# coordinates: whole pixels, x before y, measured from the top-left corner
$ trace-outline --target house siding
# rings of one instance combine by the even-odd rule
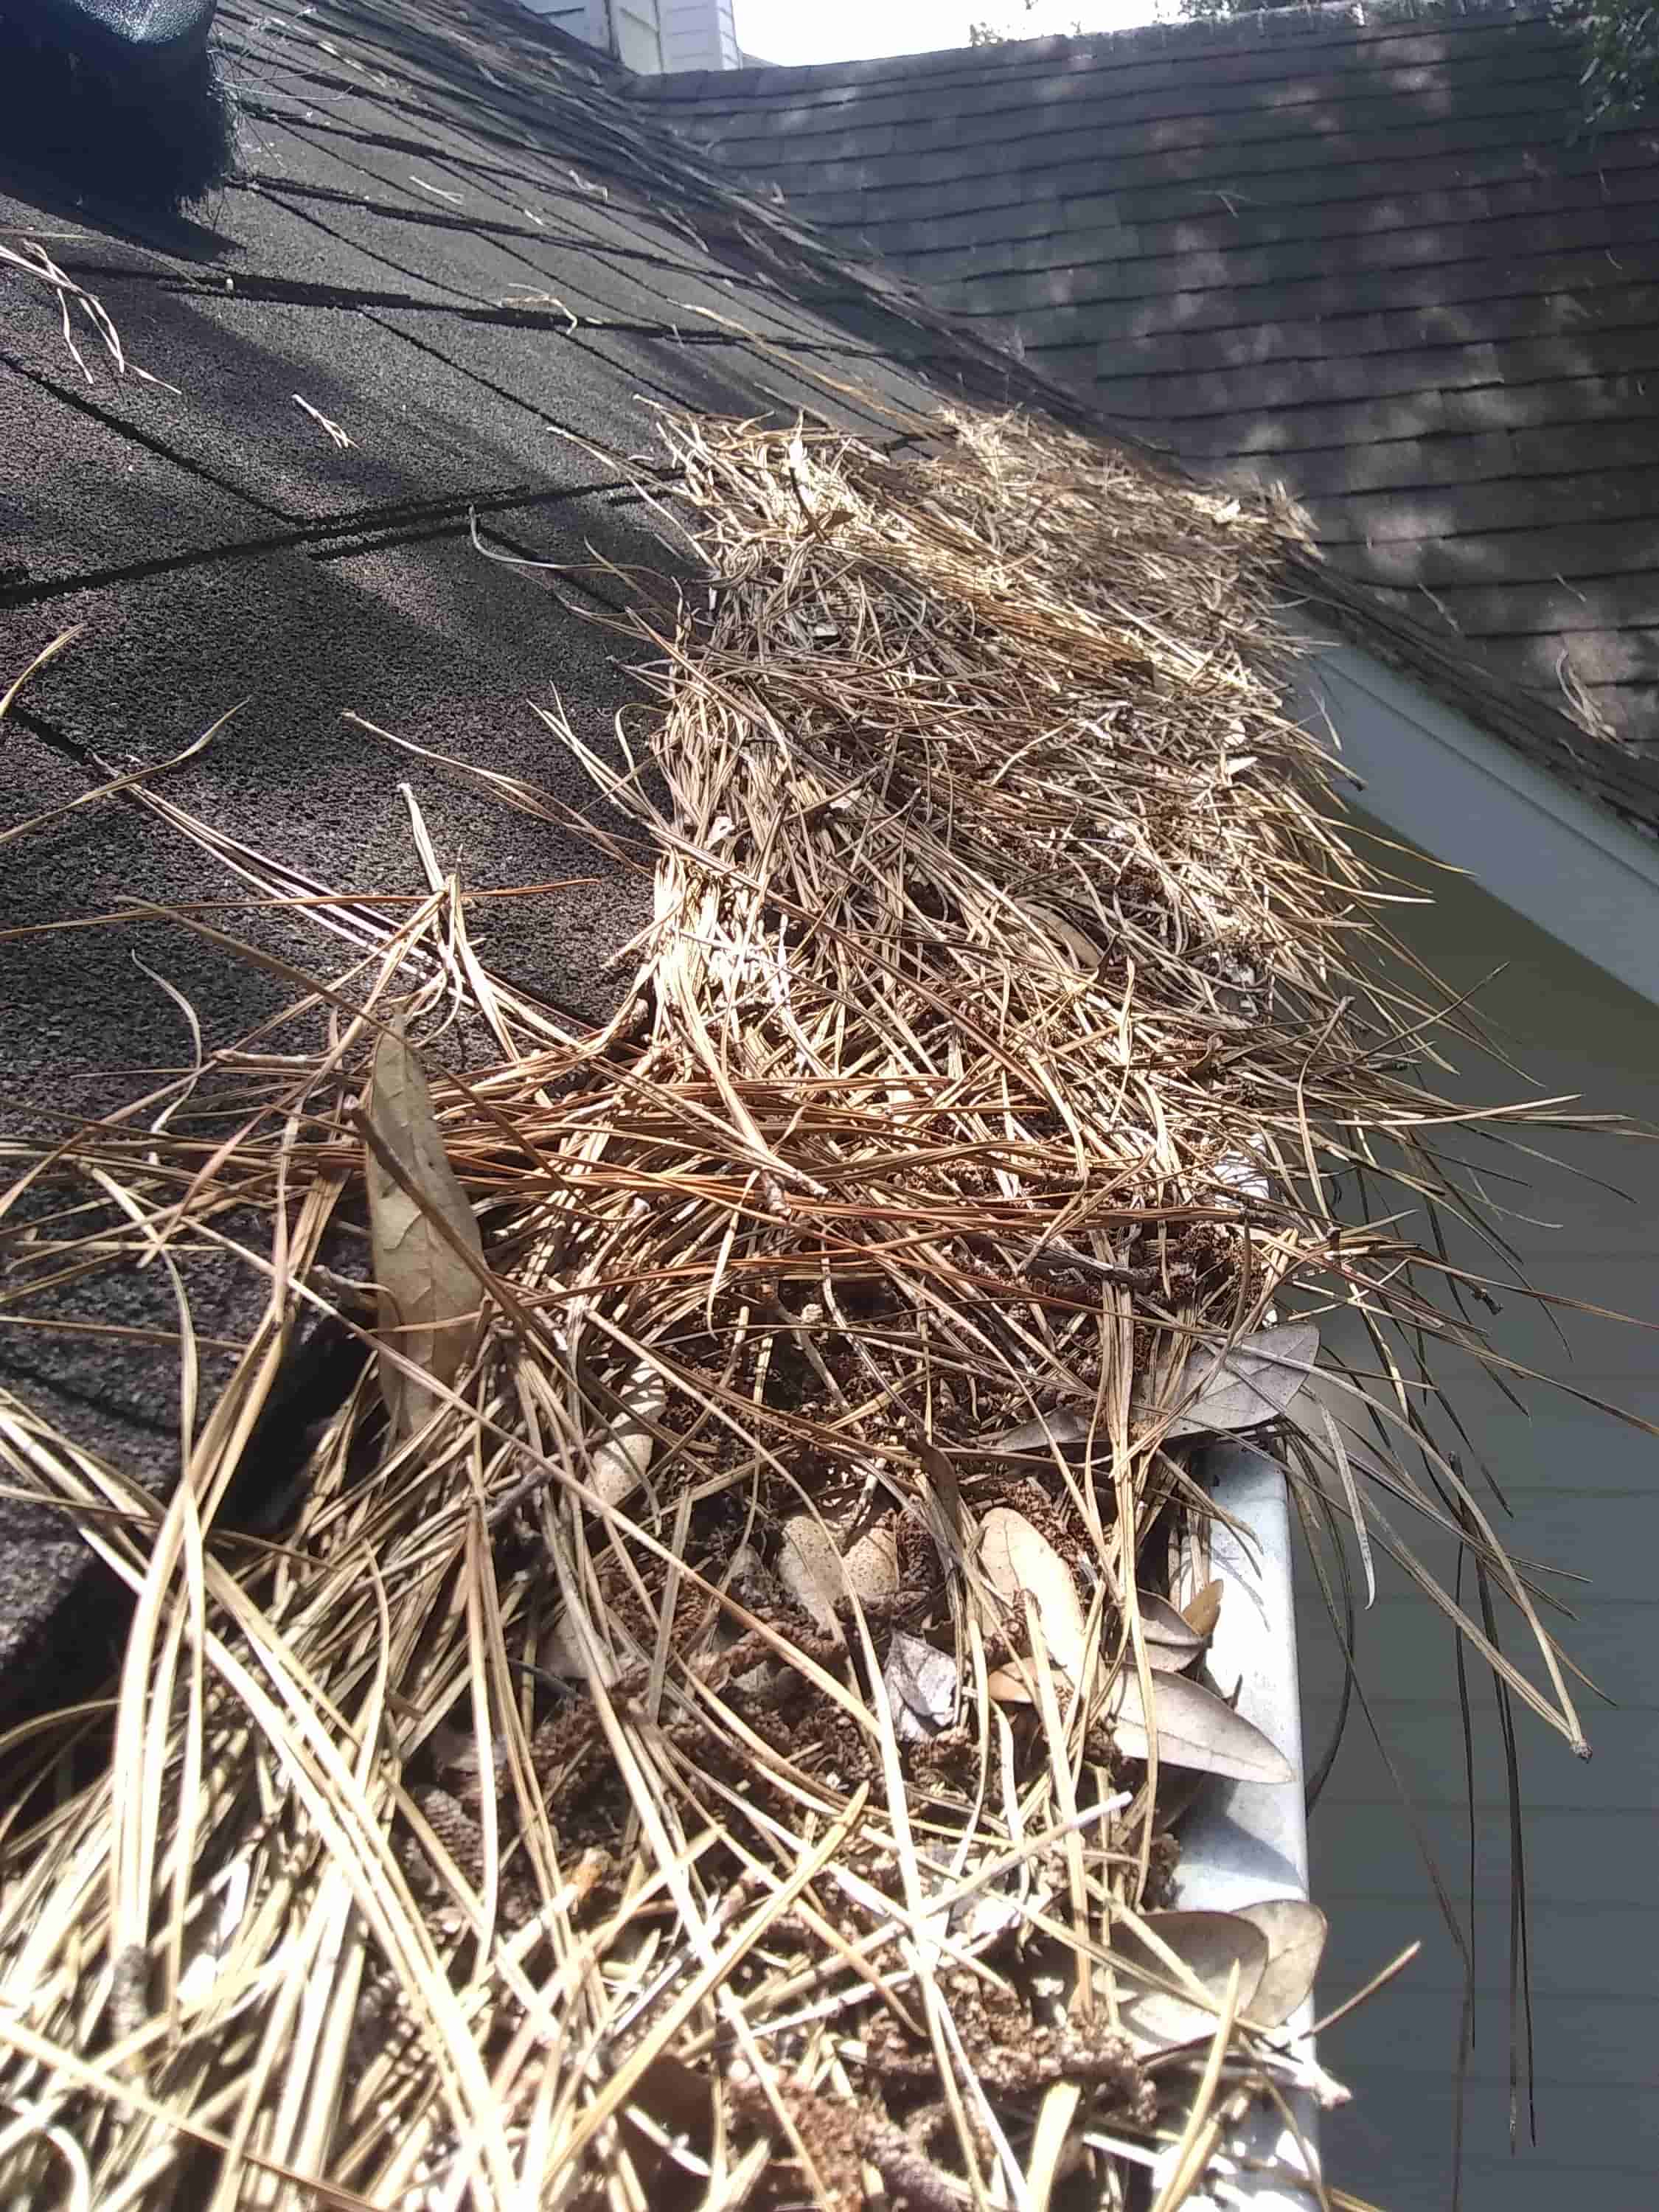
[[[744,61],[738,43],[732,0],[662,0],[663,68],[667,71],[736,70]]]
[[[1510,2152],[1508,1980],[1510,1844],[1498,1717],[1489,1674],[1472,1664],[1474,1826],[1471,1830],[1451,1627],[1389,1561],[1378,1559],[1378,1602],[1358,1618],[1358,1658],[1371,1711],[1462,1916],[1473,1912],[1475,2004],[1464,2104],[1465,2212],[1542,2212],[1566,2186],[1592,2191],[1598,2212],[1639,2212],[1659,2168],[1659,1917],[1651,1877],[1659,1790],[1659,1498],[1653,1439],[1565,1395],[1516,1377],[1522,1411],[1468,1361],[1449,1369],[1469,1435],[1459,1449],[1468,1473],[1484,1460],[1513,1511],[1492,1511],[1511,1552],[1551,1565],[1538,1579],[1577,1616],[1556,1622],[1565,1648],[1617,1704],[1579,1692],[1594,1759],[1583,1765],[1540,1723],[1519,1714],[1537,2074],[1538,2140]],[[1449,2204],[1463,1973],[1383,1758],[1356,1712],[1310,1822],[1313,1892],[1334,1925],[1319,1999],[1328,2008],[1414,1940],[1424,1948],[1412,1968],[1323,2039],[1321,2058],[1358,2094],[1323,2127],[1328,2178],[1397,2212],[1440,2212]],[[1418,860],[1406,870],[1434,890],[1435,907],[1395,909],[1395,932],[1454,991],[1476,988],[1485,1024],[1534,1085],[1466,1050],[1449,1091],[1468,1100],[1577,1094],[1586,1108],[1659,1123],[1659,1010],[1470,884]],[[1659,1325],[1659,1155],[1641,1138],[1516,1133],[1554,1156],[1548,1164],[1480,1148],[1489,1189],[1515,1209],[1504,1227],[1522,1269],[1540,1287]],[[1646,1329],[1564,1310],[1552,1322],[1527,1299],[1500,1292],[1503,1310],[1486,1323],[1506,1356],[1659,1422],[1659,1340]],[[1304,1721],[1310,1763],[1331,1741],[1343,1674],[1340,1645],[1305,1565],[1298,1598]],[[1454,1547],[1390,1508],[1396,1528],[1443,1577],[1455,1571]],[[1453,1252],[1487,1277],[1502,1268],[1468,1236]],[[1524,1637],[1508,1607],[1504,1647],[1523,1656]]]
[[[610,38],[608,15],[605,0],[520,0],[520,3],[552,26],[582,42],[609,52]]]
[[[734,70],[744,61],[737,40],[732,0],[519,0],[520,3],[572,36],[613,55],[628,70],[647,77],[675,71]]]

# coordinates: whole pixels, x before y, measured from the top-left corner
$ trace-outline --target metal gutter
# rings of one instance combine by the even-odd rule
[[[1209,1668],[1224,1693],[1237,1692],[1237,1709],[1272,1739],[1291,1766],[1291,1780],[1279,1785],[1218,1784],[1206,1791],[1182,1826],[1176,1902],[1184,1908],[1223,1911],[1268,1899],[1308,1897],[1309,1863],[1289,1506],[1283,1470],[1275,1461],[1245,1442],[1229,1440],[1206,1448],[1196,1470],[1218,1505],[1249,1534],[1246,1539],[1217,1519],[1210,1534],[1211,1570],[1224,1587]],[[1253,2212],[1316,2212],[1322,2201],[1296,2134],[1273,2107],[1259,2104],[1218,2148],[1215,2178],[1187,2201],[1200,2207],[1251,2207]],[[1310,2087],[1286,2097],[1303,2142],[1317,2159],[1317,2106]],[[1311,2000],[1282,2031],[1312,2076]]]

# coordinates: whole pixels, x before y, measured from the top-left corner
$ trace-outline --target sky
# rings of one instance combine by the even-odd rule
[[[1158,0],[1036,0],[1028,9],[1022,0],[820,0],[820,4],[804,6],[801,0],[735,0],[737,33],[744,52],[777,64],[795,65],[925,52],[966,46],[970,23],[985,20],[1022,39],[1070,32],[1076,25],[1089,33],[1131,27],[1158,19]],[[1176,14],[1171,0],[1164,0],[1164,13]]]

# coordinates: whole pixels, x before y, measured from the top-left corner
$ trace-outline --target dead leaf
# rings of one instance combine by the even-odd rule
[[[375,1137],[402,1171],[416,1200],[366,1146],[366,1166],[374,1273],[379,1295],[378,1330],[387,1343],[441,1383],[453,1383],[471,1348],[481,1299],[479,1281],[434,1222],[442,1221],[459,1244],[482,1261],[482,1243],[477,1221],[446,1153],[422,1063],[399,1026],[382,1036],[375,1053],[367,1121]],[[441,1400],[388,1360],[380,1361],[379,1378],[395,1439],[401,1442],[422,1427]]]
[[[819,1518],[803,1513],[785,1522],[777,1564],[778,1577],[793,1600],[825,1632],[836,1629],[835,1609],[851,1593],[866,1605],[896,1595],[898,1587],[897,1544],[894,1530],[884,1523],[869,1528],[842,1555],[833,1530]]]
[[[988,1439],[978,1449],[1000,1455],[1034,1455],[1051,1460],[1055,1449],[1068,1454],[1086,1449],[1092,1424],[1090,1415],[1061,1407]]]
[[[825,1632],[834,1627],[835,1607],[844,1596],[845,1579],[842,1558],[833,1536],[822,1521],[808,1513],[793,1516],[783,1525],[777,1563],[778,1577],[788,1595]]]
[[[667,1387],[659,1370],[641,1362],[617,1392],[624,1410],[617,1416],[608,1431],[591,1447],[592,1486],[599,1497],[611,1506],[622,1505],[645,1479],[655,1443],[651,1425],[659,1419],[667,1403]]]
[[[1224,1587],[1219,1579],[1213,1579],[1205,1584],[1181,1610],[1182,1617],[1192,1629],[1206,1642],[1213,1636],[1218,1620]]]
[[[1266,1900],[1238,1908],[1237,1915],[1258,1928],[1268,1942],[1268,1960],[1254,1997],[1242,2009],[1258,2025],[1274,2027],[1286,2022],[1311,1995],[1327,1940],[1328,1924],[1324,1913],[1308,1900],[1291,1898]]]
[[[1263,1732],[1236,1712],[1214,1691],[1182,1674],[1158,1673],[1154,1679],[1156,1732],[1159,1760],[1249,1783],[1278,1784],[1294,1779],[1289,1762]],[[1107,1715],[1118,1747],[1127,1756],[1145,1760],[1151,1749],[1139,1682],[1133,1670],[1126,1666],[1120,1673],[1107,1699]]]
[[[1255,2017],[1253,2002],[1269,1961],[1269,1939],[1255,1926],[1237,1914],[1196,1911],[1176,1911],[1145,1915],[1145,1925],[1180,1961],[1212,2003],[1206,2007],[1191,1996],[1175,1993],[1182,1986],[1174,1971],[1136,1931],[1126,1926],[1114,1929],[1113,1954],[1120,1985],[1119,2010],[1122,2027],[1144,2050],[1159,2050],[1212,2036],[1233,1968],[1239,1970],[1239,2012]]]
[[[842,1562],[847,1583],[862,1604],[878,1604],[897,1595],[900,1584],[897,1532],[890,1522],[884,1522],[866,1530],[849,1548]]]
[[[952,1723],[957,1710],[958,1676],[955,1660],[916,1636],[901,1631],[893,1636],[883,1674],[899,1741],[913,1742],[929,1740]]]
[[[987,1513],[981,1525],[979,1564],[993,1591],[1019,1612],[1028,1592],[1034,1601],[1047,1651],[1054,1664],[1076,1683],[1082,1667],[1085,1638],[1085,1615],[1071,1570],[1047,1539],[1021,1514],[1001,1506]]]
[[[1207,1641],[1168,1600],[1152,1593],[1137,1591],[1137,1605],[1146,1639],[1149,1662],[1155,1670],[1180,1673],[1194,1663],[1203,1650]]]
[[[1298,1322],[1261,1330],[1233,1347],[1209,1344],[1195,1350],[1183,1374],[1178,1402],[1182,1409],[1170,1419],[1164,1432],[1166,1439],[1248,1429],[1282,1416],[1307,1382],[1320,1345],[1316,1325]],[[1156,1417],[1144,1404],[1138,1409],[1148,1420]]]
[[[1058,909],[1036,901],[1017,902],[1022,913],[1047,942],[1045,946],[1059,964],[1077,968],[1091,975],[1099,968],[1103,956],[1100,947]]]

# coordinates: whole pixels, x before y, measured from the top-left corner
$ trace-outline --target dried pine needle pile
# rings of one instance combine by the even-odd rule
[[[1206,1439],[1246,1427],[1291,1459],[1300,1491],[1402,1553],[1377,1493],[1465,1533],[1490,1584],[1535,1629],[1530,1596],[1421,1426],[1414,1346],[1473,1339],[1410,1238],[1427,1205],[1470,1212],[1435,1164],[1436,1101],[1413,1072],[1421,1010],[1356,983],[1371,930],[1364,873],[1326,818],[1318,755],[1279,712],[1271,576],[1279,524],[1052,428],[963,418],[927,454],[738,427],[671,430],[713,587],[659,635],[637,773],[588,764],[655,850],[655,913],[616,1021],[579,1038],[482,967],[452,881],[405,924],[313,907],[356,950],[275,1032],[29,1165],[61,1204],[13,1253],[13,1285],[146,1257],[178,1282],[188,1475],[165,1509],[13,1403],[3,1413],[9,1480],[57,1501],[137,1597],[110,1742],[95,1716],[15,1741],[0,1943],[0,2191],[9,2204],[664,2207],[1177,2205],[1213,2160],[1240,2102],[1317,2080],[1285,2030],[1317,1954],[1307,1923],[1160,1919],[1194,1790],[1285,1771],[1206,1677]],[[293,1519],[264,1540],[215,1525],[304,1344],[345,1378],[315,1429]],[[267,1285],[266,1319],[216,1404],[194,1405],[188,1261],[234,1249]],[[1334,1380],[1309,1414],[1321,1312],[1360,1309],[1398,1389]],[[1520,1696],[1578,1736],[1546,1636],[1520,1668],[1468,1629]],[[1398,1178],[1371,1231],[1334,1224],[1341,1176]],[[216,853],[216,834],[147,787],[141,802]],[[275,896],[300,878],[237,848],[234,864]],[[455,1074],[450,1034],[491,1039]]]

